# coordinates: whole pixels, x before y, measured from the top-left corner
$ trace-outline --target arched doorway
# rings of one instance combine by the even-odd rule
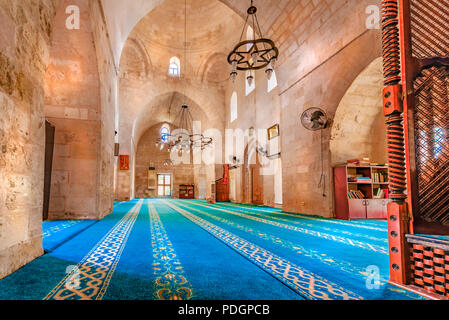
[[[257,141],[250,138],[250,141],[245,149],[244,156],[243,175],[242,179],[243,193],[243,203],[248,204],[253,204],[260,205],[264,204],[264,185],[263,176],[261,173],[262,166],[259,159],[259,156],[256,149],[257,147]]]

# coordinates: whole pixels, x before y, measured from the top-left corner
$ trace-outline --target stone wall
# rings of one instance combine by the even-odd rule
[[[112,212],[113,208],[114,190],[114,171],[117,165],[117,159],[114,155],[115,142],[118,142],[116,134],[118,130],[118,68],[114,59],[108,27],[105,18],[102,5],[100,0],[89,1],[90,9],[91,21],[98,65],[98,69],[100,84],[99,88],[100,96],[100,108],[101,112],[100,121],[100,142],[98,154],[99,154],[97,165],[97,184],[96,197],[97,217],[102,218]]]
[[[117,74],[112,55],[106,26],[103,19],[101,4],[97,1],[78,0],[74,1],[64,0],[56,15],[49,67],[46,76],[46,84],[45,111],[47,119],[56,127],[49,219],[96,219],[104,217],[112,211],[113,187],[115,130]],[[80,30],[70,30],[65,26],[67,17],[66,8],[69,4],[80,7]]]
[[[45,89],[45,111],[46,117],[55,127],[55,141],[49,216],[49,220],[66,219],[93,219],[98,217],[96,195],[98,182],[95,174],[99,169],[101,116],[98,68],[94,43],[90,20],[90,14],[87,0],[65,0],[60,7],[55,19],[50,56],[50,63],[46,74]],[[77,5],[80,9],[80,30],[69,30],[66,26],[66,8],[70,5]]]
[[[0,157],[0,279],[16,270],[42,254],[42,226],[45,128],[44,117],[44,78],[49,59],[49,50],[53,20],[59,1],[46,0],[32,1],[1,0],[0,5]]]
[[[316,132],[309,131],[300,124],[300,116],[302,112],[311,107],[320,107],[325,111],[330,119],[334,118],[338,106],[346,91],[354,80],[373,60],[381,55],[380,32],[370,30],[345,47],[341,51],[319,66],[293,87],[282,95],[281,127],[283,158],[283,168],[284,210],[309,214],[316,214],[332,218],[334,205],[333,194],[333,180],[329,144],[331,128]],[[324,186],[320,186],[321,172],[321,159],[323,159],[325,181]]]

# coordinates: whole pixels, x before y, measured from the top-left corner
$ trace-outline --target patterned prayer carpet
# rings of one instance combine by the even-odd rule
[[[417,295],[387,284],[388,274],[387,222],[373,221],[341,221],[284,213],[272,208],[229,204],[208,204],[204,201],[192,200],[134,200],[114,203],[114,212],[104,219],[74,234],[41,257],[0,281],[0,300],[103,300],[189,300],[223,299],[230,300],[304,300],[423,299]],[[63,222],[59,225],[49,225],[44,228],[44,245],[75,228],[82,223]]]

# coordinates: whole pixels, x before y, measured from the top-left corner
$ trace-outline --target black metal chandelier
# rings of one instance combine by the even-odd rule
[[[194,120],[186,102],[186,82],[184,79],[184,102],[178,115],[173,124],[174,125],[173,132],[162,133],[160,138],[156,142],[156,147],[160,147],[162,151],[166,146],[168,152],[190,153],[192,149],[199,149],[203,150],[207,147],[212,146],[213,139],[209,137],[205,137],[202,133],[197,134],[193,133],[192,125]],[[187,0],[185,0],[185,15],[184,50],[184,61],[187,70]]]
[[[166,146],[168,152],[178,152],[182,154],[183,152],[190,153],[191,149],[199,149],[203,150],[207,147],[212,145],[213,139],[209,137],[205,137],[203,134],[191,134],[193,130],[192,126],[193,118],[189,109],[188,105],[184,104],[181,108],[181,110],[173,124],[174,126],[172,133],[162,133],[160,138],[156,142],[156,147],[159,147],[162,151]]]
[[[269,81],[272,75],[279,55],[279,51],[275,44],[272,40],[263,37],[257,16],[257,9],[253,4],[253,0],[251,0],[251,5],[247,11],[248,14],[243,29],[239,42],[228,56],[228,63],[232,66],[231,79],[234,83],[237,76],[237,71],[245,71],[258,70],[266,67],[266,74]],[[252,26],[253,34],[252,40],[242,40],[247,26]],[[247,78],[249,84],[251,85],[254,78],[250,73]]]

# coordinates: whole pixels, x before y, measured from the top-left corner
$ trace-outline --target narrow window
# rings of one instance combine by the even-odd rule
[[[252,71],[247,71],[246,74],[246,95],[247,97],[255,88],[255,84],[256,80],[255,77],[255,73]]]
[[[234,91],[231,98],[230,111],[230,121],[231,123],[237,119],[238,117],[238,104],[237,93],[235,92]]]
[[[252,27],[250,26],[249,25],[247,29],[246,40],[254,40],[254,32]],[[247,44],[247,48],[248,52],[252,47],[252,44],[250,43]]]
[[[166,143],[170,142],[169,141],[169,138],[170,132],[169,128],[165,126],[163,126],[160,131],[161,142]]]
[[[274,70],[271,77],[268,81],[268,87],[267,91],[268,93],[272,91],[273,89],[277,87],[278,83],[277,84],[277,79],[275,71]]]
[[[180,77],[180,62],[179,58],[175,57],[173,57],[170,59],[169,70],[169,75],[173,77]]]

